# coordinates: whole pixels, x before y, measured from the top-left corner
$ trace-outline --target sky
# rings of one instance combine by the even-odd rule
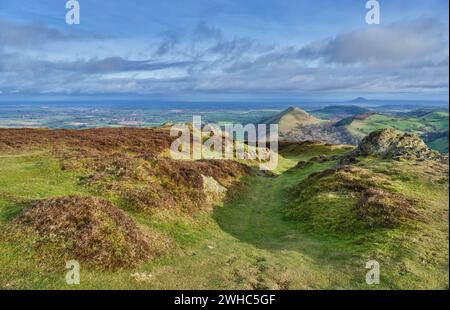
[[[175,100],[261,98],[279,99],[304,97],[313,98],[349,98],[363,96],[371,98],[418,99],[447,100],[449,85],[449,21],[447,0],[380,0],[381,20],[379,25],[367,25],[365,18],[367,12],[365,0],[174,0],[167,1],[139,0],[80,0],[80,25],[68,25],[65,21],[65,0],[0,0],[0,97],[34,95],[58,96],[103,95],[117,96],[140,95]]]

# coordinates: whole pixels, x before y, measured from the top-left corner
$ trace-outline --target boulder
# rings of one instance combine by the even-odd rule
[[[209,176],[202,175],[203,185],[203,189],[205,194],[207,198],[207,202],[209,203],[213,203],[218,201],[224,198],[227,192],[227,188],[223,186],[212,177],[207,177]]]
[[[419,159],[424,160],[438,157],[437,153],[429,149],[425,143],[418,135],[406,133],[405,134],[397,133],[395,129],[388,128],[375,131],[371,133],[362,140],[355,151],[352,152],[351,156],[380,156],[384,158],[399,159]]]

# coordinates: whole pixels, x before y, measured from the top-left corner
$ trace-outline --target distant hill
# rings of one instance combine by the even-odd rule
[[[366,103],[372,101],[363,97],[358,97],[354,99],[349,101],[349,103]]]
[[[350,125],[355,121],[358,120],[364,120],[370,116],[376,114],[374,113],[369,113],[365,114],[361,114],[348,117],[344,118],[333,125],[334,127],[338,127]]]
[[[402,132],[410,133],[414,133],[422,136],[429,146],[434,149],[444,153],[448,153],[448,144],[449,112],[426,112],[422,111],[402,117],[385,114],[360,115],[346,118],[334,124],[337,127],[344,127],[351,135],[360,139],[373,131],[385,128],[392,128]]]
[[[323,141],[332,144],[357,144],[359,140],[350,135],[344,127],[338,128],[333,127],[334,122],[317,118],[313,116],[301,109],[296,107],[291,107],[264,122],[267,124],[278,124],[280,140],[289,141]]]
[[[269,124],[279,124],[279,133],[283,135],[288,134],[294,132],[301,127],[308,126],[313,124],[317,124],[323,121],[311,115],[305,111],[297,107],[291,107],[287,109],[271,118],[267,119],[264,123]]]
[[[408,117],[423,117],[429,115],[438,115],[441,113],[449,113],[449,110],[444,108],[420,108],[422,109],[418,109],[405,113],[404,115]]]
[[[319,118],[331,120],[335,120],[342,119],[348,117],[353,116],[370,113],[373,111],[368,108],[363,107],[356,105],[333,105],[329,106],[313,111],[310,113]]]
[[[290,141],[322,141],[334,144],[351,144],[355,145],[369,133],[381,129],[388,128],[392,128],[404,133],[413,133],[421,136],[432,149],[437,150],[444,153],[448,153],[449,145],[448,141],[449,119],[449,113],[441,109],[422,109],[398,115],[376,113],[372,110],[351,105],[346,106],[331,106],[320,109],[313,112],[316,116],[322,116],[322,118],[318,118],[311,115],[299,108],[290,108],[271,118],[265,123],[275,123],[279,124],[280,139]],[[333,112],[337,115],[345,115],[345,113],[355,113],[355,115],[348,116],[341,119],[338,117],[333,117]],[[358,111],[363,113],[356,114]]]
[[[424,140],[430,148],[440,151],[442,153],[449,153],[449,131],[447,130],[445,131],[433,133],[428,133],[422,136]]]

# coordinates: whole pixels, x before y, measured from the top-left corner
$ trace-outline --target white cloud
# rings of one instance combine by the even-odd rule
[[[448,56],[448,32],[446,33],[444,25],[434,19],[424,18],[397,23],[382,27],[372,26],[366,29],[357,31],[342,33],[331,39],[314,42],[301,49],[297,55],[310,59],[321,58],[328,63],[351,64],[355,63],[380,66],[389,66],[408,65],[430,59]]]
[[[338,34],[333,38],[318,40],[304,46],[271,46],[254,38],[236,37],[227,38],[220,29],[201,23],[185,35],[166,34],[160,37],[161,42],[137,60],[131,57],[135,51],[130,43],[130,55],[113,55],[118,52],[113,49],[105,55],[105,50],[84,58],[76,57],[68,51],[65,62],[52,56],[42,60],[35,55],[45,55],[45,50],[35,54],[27,54],[16,49],[6,52],[0,44],[0,86],[5,94],[17,89],[29,93],[54,92],[71,93],[105,93],[110,92],[127,93],[178,92],[189,91],[194,92],[255,93],[269,91],[276,92],[369,91],[392,92],[432,90],[448,91],[448,31],[442,23],[432,19],[421,18],[413,21],[405,21],[381,27],[377,26]],[[16,42],[0,30],[0,43],[21,45]],[[45,32],[40,36],[54,42],[53,32]],[[21,25],[19,33],[28,33],[29,28]]]

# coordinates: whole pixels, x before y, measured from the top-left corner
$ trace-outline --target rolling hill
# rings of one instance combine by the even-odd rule
[[[448,153],[448,140],[449,118],[449,112],[429,112],[416,117],[399,117],[381,114],[375,114],[362,118],[354,117],[350,119],[346,125],[346,127],[349,132],[357,137],[361,138],[373,131],[384,128],[392,128],[402,132],[414,133],[423,137],[426,142],[433,148],[444,153]],[[442,139],[446,137],[448,139]]]
[[[373,110],[355,105],[332,105],[334,106],[329,106],[319,109],[311,111],[311,115],[312,114],[317,117],[322,119],[333,120],[339,120],[348,117],[365,114],[372,113]]]
[[[297,129],[311,125],[316,124],[323,122],[323,121],[311,115],[305,111],[297,107],[290,107],[282,112],[264,121],[265,124],[279,124],[279,132],[281,136],[288,135],[294,133]]]
[[[448,145],[449,113],[442,110],[434,110],[430,109],[413,111],[403,115],[395,115],[375,113],[371,110],[363,108],[357,109],[352,106],[333,106],[316,110],[316,116],[322,115],[327,118],[332,118],[331,113],[342,116],[348,114],[352,111],[366,113],[354,115],[333,121],[323,120],[315,117],[311,120],[311,116],[302,110],[291,108],[275,116],[266,122],[274,121],[280,125],[280,137],[285,140],[299,141],[316,140],[323,141],[334,144],[351,144],[355,145],[365,136],[371,132],[384,128],[392,128],[401,132],[417,134],[423,138],[428,145],[434,149],[444,153],[448,153]],[[298,121],[293,121],[294,117],[290,117],[291,111],[300,111]]]

